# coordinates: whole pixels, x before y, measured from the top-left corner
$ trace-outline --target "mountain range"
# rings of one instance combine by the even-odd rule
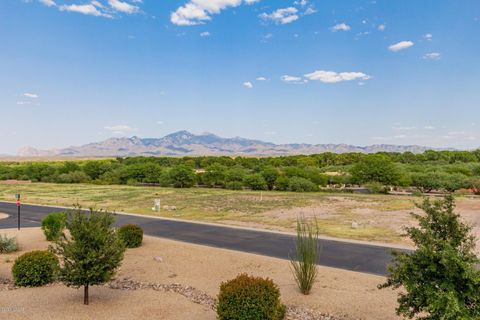
[[[272,156],[306,154],[314,154],[327,152],[340,153],[357,152],[361,153],[390,152],[408,152],[419,153],[435,148],[413,145],[400,145],[378,144],[364,147],[344,144],[277,144],[238,137],[230,138],[225,138],[209,133],[197,135],[186,131],[179,131],[160,138],[121,137],[108,139],[100,142],[91,143],[80,146],[73,146],[66,148],[46,150],[41,150],[30,147],[24,147],[19,150],[17,156],[23,157],[91,157],[134,156],[188,156],[211,155],[244,156]]]

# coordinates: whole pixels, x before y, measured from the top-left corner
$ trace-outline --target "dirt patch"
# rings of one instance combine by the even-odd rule
[[[1,213],[0,211],[0,219],[4,219],[8,217],[8,215],[4,213]]]
[[[400,319],[395,314],[396,294],[390,290],[378,290],[376,286],[386,280],[382,277],[324,267],[319,268],[320,273],[311,295],[305,296],[299,292],[292,276],[288,261],[250,254],[150,237],[145,237],[143,247],[128,250],[117,277],[147,283],[176,284],[193,287],[212,297],[216,297],[221,283],[242,273],[271,278],[278,284],[282,295],[282,302],[301,313],[306,310],[320,314],[326,313],[347,319],[392,320]],[[138,290],[132,291],[114,290],[104,287],[92,287],[91,292],[91,305],[87,307],[82,306],[82,291],[55,285],[51,287],[5,291],[0,292],[1,306],[14,307],[22,312],[8,313],[10,319],[41,319],[45,318],[72,319],[116,318],[121,319],[145,318],[178,319],[215,319],[215,313],[206,306],[197,304],[176,293],[151,290]],[[27,228],[20,231],[14,229],[0,230],[2,234],[16,235],[23,251],[46,248],[48,244],[39,228]],[[0,278],[11,278],[10,270],[15,257],[22,253],[18,253],[0,256]]]

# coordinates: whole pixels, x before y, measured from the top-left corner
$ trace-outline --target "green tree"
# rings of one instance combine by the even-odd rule
[[[403,288],[398,298],[397,314],[411,318],[418,316],[418,319],[429,320],[467,320],[480,319],[480,271],[475,267],[480,261],[475,252],[475,238],[470,234],[471,228],[461,222],[458,214],[454,213],[454,196],[448,195],[445,199],[432,202],[427,198],[419,207],[426,213],[423,215],[413,214],[420,226],[407,228],[407,234],[417,247],[413,253],[399,252],[393,252],[393,263],[389,270],[389,275],[386,282],[378,287],[383,288],[390,287],[394,289]]]
[[[113,214],[107,212],[90,210],[88,214],[79,208],[67,215],[66,228],[69,232],[69,235],[63,234],[60,239],[55,242],[55,246],[52,248],[53,252],[60,256],[63,263],[60,272],[60,280],[68,286],[78,288],[84,286],[84,304],[88,305],[89,301],[89,286],[102,284],[110,280],[121,263],[125,249],[123,242],[120,240],[115,230],[112,226],[114,222],[114,218]]]
[[[370,182],[378,182],[387,185],[398,185],[401,178],[399,170],[389,158],[383,155],[377,154],[372,155],[368,155],[352,167],[351,172],[353,181],[359,184],[362,184]]]
[[[251,189],[254,190],[266,190],[267,188],[267,184],[265,180],[261,174],[256,173],[256,174],[247,175],[244,180],[245,185]]]
[[[267,185],[268,190],[272,190],[279,175],[278,169],[270,166],[269,167],[265,167],[261,172],[262,175]]]
[[[221,187],[225,186],[226,174],[226,167],[220,164],[216,163],[214,163],[206,168],[206,170],[203,176],[203,180],[208,186],[213,187]]]
[[[195,182],[196,178],[194,170],[191,168],[183,165],[179,165],[172,168],[169,173],[169,177],[170,181],[176,189],[177,188],[189,188],[193,186]]]

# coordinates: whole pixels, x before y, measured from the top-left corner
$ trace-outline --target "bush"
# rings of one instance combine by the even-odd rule
[[[296,252],[295,258],[291,258],[291,265],[295,280],[301,292],[306,295],[309,294],[317,276],[318,272],[317,266],[320,248],[319,241],[319,229],[317,220],[315,219],[314,223],[308,221],[303,217],[297,218],[297,229]]]
[[[299,192],[309,192],[318,191],[319,187],[311,181],[307,179],[299,177],[291,177],[289,183],[289,187],[288,187],[290,191]]]
[[[242,190],[243,188],[243,183],[238,181],[230,181],[226,183],[226,188],[232,190]]]
[[[257,173],[258,174],[252,174],[245,177],[244,182],[246,186],[253,190],[266,190],[267,188],[267,183],[262,175]]]
[[[382,184],[377,182],[372,182],[364,185],[364,186],[370,193],[377,194],[388,194],[388,188]]]
[[[0,253],[9,253],[14,252],[19,250],[18,245],[16,237],[12,237],[10,238],[6,235],[0,235]]]
[[[32,287],[41,286],[53,282],[59,268],[59,262],[57,257],[52,253],[48,251],[32,251],[22,255],[16,259],[12,268],[12,272],[15,284],[18,286],[28,286]]]
[[[42,221],[42,229],[46,237],[47,241],[54,241],[58,239],[61,235],[65,226],[66,216],[64,212],[52,212],[45,217]]]
[[[142,243],[143,239],[143,229],[137,225],[131,224],[126,224],[128,225],[123,225],[118,231],[118,235],[120,239],[121,240],[122,240],[127,248],[133,248],[140,247]]]
[[[285,306],[280,303],[280,292],[278,288],[272,280],[254,277],[249,276],[245,274],[241,274],[234,279],[221,284],[218,299],[217,314],[219,320],[280,320],[285,318]]]

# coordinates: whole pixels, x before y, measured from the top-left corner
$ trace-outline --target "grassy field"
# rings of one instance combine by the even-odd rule
[[[78,204],[84,207],[93,207],[112,211],[164,216],[173,218],[220,223],[285,231],[295,231],[296,216],[302,214],[308,217],[317,216],[322,234],[328,236],[363,240],[400,243],[404,241],[401,236],[401,226],[410,222],[408,212],[412,210],[418,198],[398,196],[314,193],[234,191],[219,189],[174,189],[170,188],[77,184],[56,184],[37,183],[24,185],[0,185],[0,200],[13,201],[15,193],[22,193],[22,203],[67,206]],[[162,206],[175,206],[176,210],[162,209],[160,213],[152,212],[154,198],[161,199]],[[359,228],[352,228],[353,220],[359,224]]]

